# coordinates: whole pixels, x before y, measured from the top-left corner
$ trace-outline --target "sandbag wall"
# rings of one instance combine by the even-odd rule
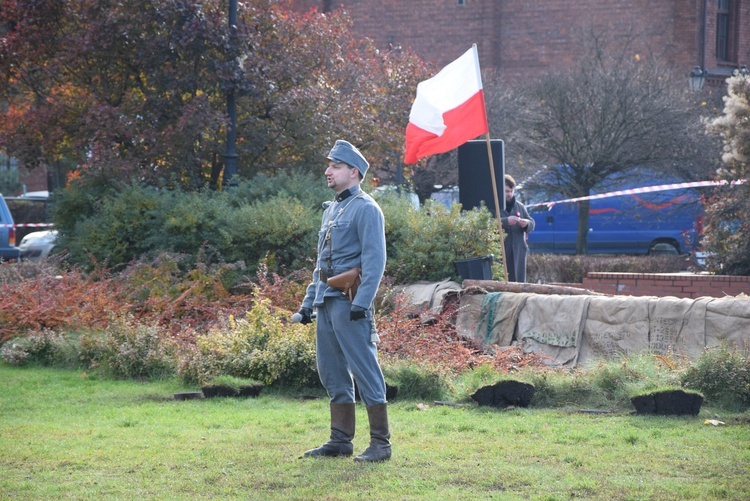
[[[502,292],[479,293],[475,291],[461,295],[456,328],[461,335],[484,343],[507,346],[520,341],[525,353],[533,352],[547,355],[550,365],[574,366],[599,359],[610,359],[623,355],[638,353],[666,353],[672,351],[697,359],[706,348],[726,342],[746,352],[750,346],[750,297],[742,295],[734,297],[689,299],[685,298],[588,295],[566,295]]]

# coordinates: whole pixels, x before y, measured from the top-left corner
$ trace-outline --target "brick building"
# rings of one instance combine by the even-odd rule
[[[632,49],[635,54],[656,53],[676,70],[688,73],[697,66],[708,71],[708,85],[723,85],[724,78],[743,65],[750,66],[750,0],[357,0],[294,0],[299,10],[314,8],[325,12],[344,7],[352,18],[355,32],[373,39],[380,49],[396,46],[411,47],[425,59],[443,66],[465,52],[473,43],[477,43],[481,65],[484,69],[493,68],[508,80],[526,79],[569,66],[580,54],[582,33],[590,27],[607,32],[624,43],[636,37]]]

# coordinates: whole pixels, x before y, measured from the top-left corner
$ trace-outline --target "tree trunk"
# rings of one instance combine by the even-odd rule
[[[588,254],[588,244],[589,222],[589,213],[590,201],[587,200],[578,202],[578,221],[576,245],[576,254],[580,255],[584,255]]]
[[[523,293],[546,294],[573,295],[604,295],[604,294],[581,288],[568,286],[545,284],[517,283],[513,282],[502,282],[490,280],[483,280],[467,279],[462,282],[462,289],[478,288],[486,292],[502,292]]]

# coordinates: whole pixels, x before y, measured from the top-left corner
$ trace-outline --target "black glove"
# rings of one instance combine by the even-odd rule
[[[366,309],[356,305],[352,305],[350,311],[350,321],[354,321],[366,318]]]
[[[299,310],[299,314],[302,318],[300,321],[301,324],[306,325],[312,323],[312,309],[303,307]]]

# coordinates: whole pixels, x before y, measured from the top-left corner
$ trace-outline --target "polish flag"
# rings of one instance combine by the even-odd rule
[[[415,164],[420,159],[430,155],[447,152],[489,131],[476,43],[466,53],[446,66],[435,76],[418,84],[415,98],[406,130],[405,164]]]

